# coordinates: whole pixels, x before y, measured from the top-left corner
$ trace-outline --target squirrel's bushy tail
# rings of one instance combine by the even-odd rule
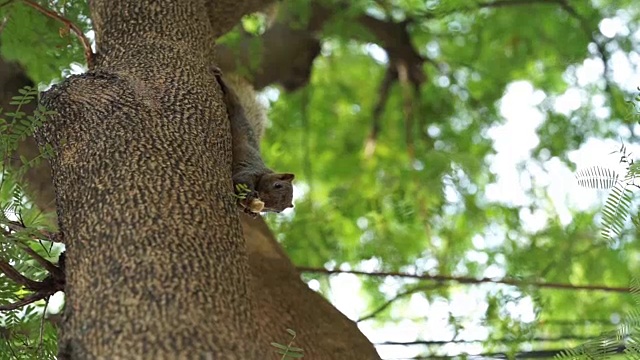
[[[239,75],[232,73],[225,75],[225,80],[230,87],[234,90],[238,97],[241,106],[244,110],[246,117],[250,123],[259,144],[263,137],[267,121],[267,109],[265,105],[261,103],[257,96],[257,94],[251,83]]]

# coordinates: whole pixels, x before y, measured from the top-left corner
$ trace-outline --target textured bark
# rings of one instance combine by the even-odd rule
[[[99,10],[99,44],[98,73],[73,78],[54,104],[64,116],[54,119],[52,135],[63,138],[56,178],[68,187],[57,195],[66,199],[60,210],[65,232],[72,226],[76,234],[66,246],[76,259],[76,272],[85,272],[67,294],[68,308],[82,307],[67,315],[61,345],[78,343],[86,339],[88,330],[95,345],[115,357],[114,349],[127,349],[124,359],[136,356],[142,345],[147,346],[140,358],[164,358],[152,352],[157,348],[168,359],[176,353],[193,354],[200,352],[194,343],[219,340],[226,352],[213,358],[252,358],[237,351],[246,342],[267,344],[271,341],[287,342],[286,327],[298,332],[296,345],[302,347],[308,359],[379,359],[373,347],[352,322],[300,280],[299,274],[261,219],[241,218],[248,249],[253,307],[253,320],[259,327],[258,337],[228,339],[233,333],[204,309],[190,309],[205,301],[209,306],[229,294],[221,293],[212,285],[195,295],[190,287],[209,275],[209,283],[243,286],[242,278],[235,283],[237,263],[227,270],[217,265],[232,258],[216,259],[216,254],[230,255],[210,245],[242,246],[232,241],[236,235],[231,212],[218,217],[228,204],[216,204],[216,200],[224,201],[226,175],[219,172],[221,158],[215,158],[227,144],[225,125],[220,122],[216,88],[200,61],[209,61],[207,53],[193,63],[189,62],[200,51],[189,48],[198,41],[178,33],[165,36],[157,19],[157,34],[109,28],[111,20],[118,24],[121,16],[132,17],[119,10],[125,2],[92,2]],[[265,34],[266,49],[274,49],[269,43],[289,43],[296,51],[286,48],[263,55],[264,66],[277,63],[281,71],[275,73],[263,66],[264,81],[291,83],[290,78],[306,83],[312,60],[319,51],[319,42],[307,31],[284,29],[279,25],[271,34],[287,36],[289,40]],[[48,162],[26,174],[36,204],[47,211],[55,209]],[[30,82],[15,65],[0,63],[0,87],[4,101]],[[137,307],[149,309],[141,300],[158,307],[152,296],[178,313],[180,319],[173,322],[158,321],[151,312],[135,311]],[[299,55],[303,51],[311,56],[298,68],[281,66],[291,62],[281,57]],[[199,200],[196,208],[183,202],[196,194],[212,201],[210,212]],[[21,145],[20,153],[29,157],[37,153],[32,139]],[[272,350],[261,348],[259,359],[281,359]],[[208,128],[193,114],[211,111]],[[77,351],[88,351],[70,346],[66,358],[85,358]],[[186,157],[179,152],[208,153],[208,159]],[[80,291],[94,292],[89,303],[86,298],[73,301]],[[186,269],[207,262],[213,265],[203,271]],[[227,307],[241,310],[246,305],[243,299]],[[167,230],[191,232],[186,235],[167,236]],[[212,26],[229,27],[226,21],[211,21]],[[201,133],[186,132],[196,126],[206,129]],[[162,149],[176,142],[181,146],[176,149]],[[208,102],[200,103],[202,96],[213,96]],[[122,321],[124,325],[116,327],[108,321]],[[83,204],[90,197],[101,201]],[[220,61],[223,71],[233,70]],[[180,98],[186,88],[189,99]],[[218,233],[231,226],[228,235]],[[194,219],[194,211],[205,215]],[[74,172],[83,176],[69,179]],[[156,326],[152,334],[148,322]],[[146,328],[136,334],[126,332]],[[206,2],[210,15],[212,2]],[[188,139],[201,134],[197,141]],[[103,309],[116,314],[102,314]]]
[[[212,32],[203,1],[162,1],[95,0],[90,3],[98,47],[95,69],[87,74],[71,77],[44,94],[42,101],[47,108],[59,112],[41,127],[40,138],[53,146],[55,154],[52,164],[59,223],[66,245],[66,306],[59,345],[61,359],[119,358],[138,359],[261,359],[270,347],[259,335],[251,307],[247,257],[232,192],[230,166],[231,161],[229,123],[210,66],[213,60]]]
[[[249,252],[253,291],[258,295],[254,306],[256,317],[261,333],[268,334],[270,340],[285,343],[289,336],[284,330],[288,328],[295,329],[297,336],[294,345],[304,349],[305,359],[320,360],[371,360],[380,359],[375,349],[366,337],[360,332],[355,323],[342,314],[325,299],[302,282],[298,273],[261,218],[254,220],[243,214],[243,226]],[[273,356],[273,360],[282,358],[278,356]]]

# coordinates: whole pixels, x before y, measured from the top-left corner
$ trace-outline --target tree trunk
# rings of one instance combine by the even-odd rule
[[[45,103],[59,114],[48,121],[42,135],[53,143],[57,155],[53,161],[59,216],[67,248],[66,312],[60,336],[60,359],[84,359],[99,356],[142,359],[187,358],[281,359],[267,344],[272,341],[287,343],[286,327],[299,333],[294,345],[304,348],[307,359],[380,359],[356,325],[305,285],[262,219],[241,218],[249,254],[249,274],[231,193],[228,122],[208,66],[213,63],[207,30],[220,35],[239,19],[238,13],[208,24],[202,13],[216,19],[238,2],[208,2],[204,13],[200,2],[177,4],[92,1],[99,54],[95,69],[88,74],[72,78],[43,96]],[[26,173],[37,204],[48,211],[54,209],[47,163]],[[29,83],[24,76],[13,77],[0,71],[2,100],[16,94],[16,89]],[[22,144],[19,152],[30,157],[36,156],[32,140]],[[256,2],[245,1],[236,11],[256,10]],[[20,74],[12,64],[0,63],[0,70]]]
[[[47,108],[59,112],[41,128],[41,136],[56,151],[52,164],[59,222],[67,246],[65,263],[67,275],[65,317],[60,344],[60,357],[66,359],[87,359],[96,357],[166,359],[260,359],[268,351],[268,342],[261,340],[251,309],[247,258],[234,200],[230,172],[231,157],[229,124],[211,68],[213,57],[212,29],[203,1],[155,1],[95,0],[91,4],[98,48],[95,68],[87,74],[72,77],[44,94],[42,101]]]

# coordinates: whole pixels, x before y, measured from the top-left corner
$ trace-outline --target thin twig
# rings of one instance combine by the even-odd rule
[[[480,8],[492,8],[512,6],[516,6],[538,4],[561,4],[564,0],[497,0],[499,1],[485,2],[479,3],[477,6]]]
[[[415,150],[413,138],[415,95],[413,88],[410,83],[409,74],[409,70],[407,64],[403,62],[398,62],[397,67],[398,77],[401,88],[401,93],[403,100],[403,109],[405,124],[405,139],[406,141],[408,154],[411,161],[415,160]]]
[[[42,348],[43,342],[44,324],[47,310],[49,303],[50,298],[48,296],[45,301],[45,303],[42,314],[39,332],[39,341],[36,353],[40,353],[42,351],[43,347]]]
[[[39,241],[43,239],[55,243],[63,243],[62,234],[48,231],[44,230],[37,230],[37,233],[31,235],[31,239]],[[3,223],[12,231],[16,232],[25,230],[29,229],[24,225],[17,221],[8,221]]]
[[[64,260],[64,253],[60,255],[59,263],[57,267],[47,261],[29,247],[28,251],[25,247],[25,251],[31,255],[34,259],[40,263],[49,271],[49,275],[42,281],[35,281],[26,277],[16,270],[10,265],[6,261],[0,260],[0,272],[13,281],[29,290],[33,291],[33,293],[13,303],[0,306],[0,311],[14,310],[40,300],[47,299],[52,295],[58,291],[64,291],[65,283]]]
[[[389,66],[385,72],[385,74],[379,88],[379,95],[378,100],[373,110],[371,130],[366,142],[365,147],[364,154],[366,158],[370,158],[374,153],[379,133],[381,129],[381,116],[389,96],[391,86],[397,78],[397,73],[395,67]]]
[[[35,302],[42,299],[43,297],[38,293],[34,293],[13,303],[4,305],[0,305],[0,311],[7,311],[14,310],[18,309]]]
[[[368,320],[376,316],[387,308],[400,298],[408,296],[418,292],[428,291],[437,288],[437,286],[430,285],[432,286],[419,286],[397,294],[394,297],[387,301],[376,309],[370,313],[358,319],[356,322],[360,322]]]
[[[518,6],[537,5],[562,5],[564,0],[499,0],[495,1],[482,2],[474,4],[469,4],[469,6],[464,6],[448,9],[446,11],[430,12],[424,12],[420,13],[419,18],[424,19],[432,19],[453,14],[461,11],[488,8],[514,7]],[[415,21],[416,17],[409,20]]]
[[[32,1],[28,0],[22,0],[23,3],[31,7],[45,15],[58,21],[62,23],[70,30],[74,33],[81,43],[84,50],[84,55],[87,62],[87,66],[92,70],[94,63],[94,54],[91,48],[90,42],[79,27],[70,20],[65,18],[54,11],[47,9]]]
[[[37,262],[46,270],[51,273],[52,273],[59,270],[57,266],[52,263],[41,256],[34,250],[32,248],[25,244],[20,244],[20,247],[26,252]]]
[[[604,67],[603,72],[605,79],[606,79],[605,84],[607,92],[611,91],[610,90],[610,82],[608,81],[607,74],[609,69],[608,60],[608,55],[605,46],[598,41],[596,39],[593,34],[593,29],[589,28],[588,24],[586,19],[578,13],[574,7],[569,4],[566,0],[559,0],[562,8],[564,10],[571,16],[577,20],[582,28],[583,32],[587,35],[596,46]]]
[[[403,342],[391,341],[378,342],[374,344],[378,346],[382,345],[391,346],[406,346],[423,345],[427,346],[432,345],[436,345],[440,346],[450,344],[461,344],[484,343],[490,343],[507,344],[523,342],[557,342],[570,340],[581,341],[586,341],[591,340],[598,335],[590,336],[571,334],[554,337],[529,337],[517,338],[511,337],[499,339],[468,339],[460,340],[462,339],[442,340],[420,340]]]
[[[577,285],[562,283],[548,283],[505,278],[501,279],[486,278],[476,278],[459,276],[437,275],[423,275],[395,272],[369,272],[354,270],[330,270],[322,268],[306,267],[297,267],[297,271],[309,273],[318,273],[330,275],[335,274],[351,274],[378,277],[388,277],[386,276],[409,278],[425,280],[431,280],[443,282],[446,281],[451,281],[463,284],[476,284],[487,283],[502,284],[521,287],[530,286],[541,288],[548,288],[568,290],[579,290],[600,291],[620,293],[630,293],[630,287],[615,287],[600,285]]]

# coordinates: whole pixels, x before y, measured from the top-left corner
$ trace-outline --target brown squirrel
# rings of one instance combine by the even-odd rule
[[[214,71],[217,80],[222,90],[230,122],[232,137],[232,177],[235,191],[240,198],[239,202],[246,212],[255,215],[261,211],[268,212],[280,212],[287,208],[293,207],[292,203],[293,191],[292,181],[295,174],[287,173],[277,173],[266,167],[261,157],[259,146],[259,141],[263,134],[266,118],[256,99],[252,88],[247,84],[239,84],[240,80],[231,78],[243,92],[241,98],[223,78],[221,70],[215,66]],[[243,189],[237,185],[241,184],[247,187]],[[249,114],[244,110],[249,108]]]

